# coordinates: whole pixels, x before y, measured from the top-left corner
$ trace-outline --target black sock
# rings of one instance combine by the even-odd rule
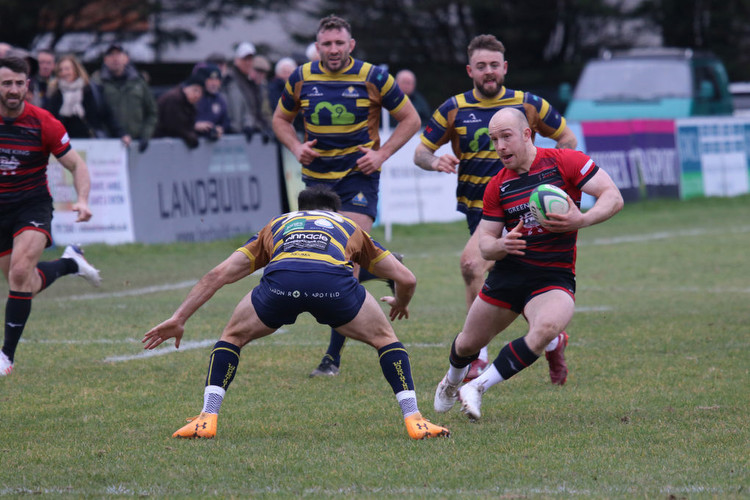
[[[329,356],[337,367],[340,365],[340,361],[341,353],[343,349],[346,339],[346,337],[338,333],[335,329],[331,329],[331,334],[328,347],[326,352],[326,356]]]
[[[206,379],[206,386],[211,385],[220,387],[226,390],[235,376],[240,356],[240,348],[230,343],[220,340],[215,345],[211,353],[209,362],[208,373]]]
[[[450,364],[456,368],[460,369],[466,367],[479,357],[479,353],[474,354],[466,357],[462,357],[458,356],[455,350],[455,338],[452,344],[450,352],[449,359]]]
[[[504,346],[493,363],[504,380],[507,380],[520,371],[534,363],[539,357],[529,349],[523,337],[521,337]]]
[[[33,294],[29,292],[18,292],[10,291],[7,299],[5,313],[5,331],[4,342],[2,350],[12,363],[16,349],[30,314]]]
[[[396,394],[402,391],[410,390],[414,390],[414,385],[411,373],[409,357],[407,351],[401,342],[395,342],[378,349],[378,353],[382,372]]]
[[[51,285],[56,279],[62,276],[78,272],[78,266],[75,260],[67,258],[50,261],[40,262],[37,265],[37,271],[42,279],[42,285],[40,291],[45,289]]]

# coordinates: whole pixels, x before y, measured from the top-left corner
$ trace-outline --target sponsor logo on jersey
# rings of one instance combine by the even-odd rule
[[[319,91],[317,87],[318,86],[313,86],[307,94],[306,93],[307,97],[320,97],[324,95],[324,94]]]
[[[8,172],[16,170],[20,166],[20,161],[12,155],[10,157],[0,156],[0,171]]]
[[[314,222],[315,225],[319,227],[328,228],[333,228],[333,224],[329,221],[326,219],[316,219]]]
[[[305,221],[303,220],[298,220],[284,225],[284,229],[282,234],[286,235],[288,233],[297,230],[304,229],[305,225]]]
[[[467,117],[462,119],[462,123],[480,123],[483,121],[480,119],[478,119],[474,113],[470,113]]]
[[[69,143],[70,139],[68,133],[66,132],[61,139],[61,144],[65,145]]]

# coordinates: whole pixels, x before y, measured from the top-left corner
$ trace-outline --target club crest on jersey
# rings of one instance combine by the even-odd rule
[[[6,172],[14,171],[19,167],[20,163],[18,159],[11,155],[10,157],[0,156],[0,171]]]
[[[356,98],[360,97],[359,93],[355,87],[354,86],[350,86],[342,93],[342,97],[351,98]]]

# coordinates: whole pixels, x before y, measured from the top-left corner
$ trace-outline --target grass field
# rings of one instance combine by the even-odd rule
[[[170,344],[145,357],[140,342],[144,332],[170,315],[195,280],[235,249],[244,239],[187,245],[88,246],[89,260],[103,271],[104,286],[94,291],[78,278],[65,277],[34,300],[32,316],[18,350],[14,374],[0,379],[0,496],[111,497],[232,497],[541,498],[747,498],[749,494],[750,312],[750,197],[650,202],[629,205],[611,221],[579,232],[577,312],[570,327],[571,341],[566,354],[571,373],[564,388],[550,385],[544,359],[486,394],[481,423],[471,424],[456,410],[440,416],[431,409],[435,386],[446,370],[449,343],[462,326],[465,308],[457,258],[467,236],[464,224],[397,226],[388,247],[401,252],[420,281],[409,320],[396,323],[396,332],[409,349],[421,409],[427,417],[452,429],[452,438],[417,442],[408,439],[395,398],[380,372],[376,353],[364,344],[348,343],[339,378],[321,380],[307,378],[327,346],[327,330],[306,315],[296,324],[247,347],[220,414],[218,438],[210,441],[174,440],[170,434],[200,410],[208,353],[237,301],[258,281],[256,276],[222,289],[188,324],[182,347],[177,353]],[[506,342],[524,334],[525,324],[520,320],[491,344],[491,357]],[[382,282],[367,286],[378,297],[388,290]],[[44,257],[51,260],[62,252],[56,248]]]

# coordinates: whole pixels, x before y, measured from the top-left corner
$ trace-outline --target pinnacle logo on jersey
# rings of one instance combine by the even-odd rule
[[[312,240],[319,240],[327,243],[331,240],[326,234],[320,233],[295,233],[286,237],[285,241]]]
[[[354,86],[350,86],[342,93],[342,97],[352,98],[356,98],[360,97],[359,93]]]
[[[310,120],[314,125],[321,125],[321,111],[328,111],[331,125],[350,125],[354,123],[355,119],[355,115],[347,111],[346,107],[342,104],[338,104],[334,105],[326,101],[324,101],[317,104],[314,111],[311,115]]]
[[[286,235],[288,233],[297,230],[303,229],[305,226],[305,221],[303,220],[297,220],[299,221],[294,221],[288,224],[284,225],[284,229],[282,234]]]
[[[359,192],[352,200],[352,204],[358,206],[364,207],[368,206],[369,202],[365,196],[362,192]]]
[[[489,136],[489,131],[487,127],[484,127],[477,130],[474,135],[474,139],[469,143],[469,147],[472,152],[479,152],[479,141],[484,135]],[[493,142],[490,140],[489,145],[490,143],[490,152],[495,150]]]

